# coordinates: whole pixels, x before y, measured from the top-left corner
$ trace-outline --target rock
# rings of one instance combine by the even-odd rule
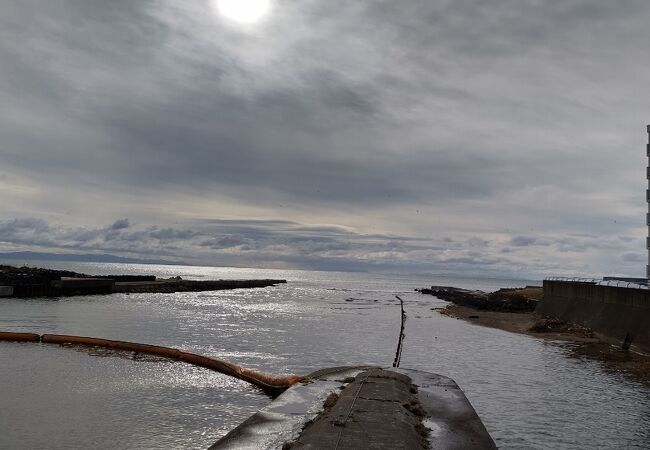
[[[470,290],[444,286],[433,286],[429,289],[425,288],[419,291],[423,294],[428,294],[452,303],[480,310],[506,312],[533,312],[537,304],[537,297],[541,297],[541,288],[507,289],[501,289],[495,292],[489,294],[478,290]]]

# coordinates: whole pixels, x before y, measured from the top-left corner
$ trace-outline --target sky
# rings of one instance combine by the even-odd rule
[[[99,253],[209,265],[522,277],[623,275],[640,277],[645,273],[647,126],[650,121],[650,4],[645,0],[360,0],[351,3],[320,0],[270,0],[270,9],[257,21],[244,24],[224,15],[217,0],[1,0],[0,13],[0,251],[41,251],[59,253]]]

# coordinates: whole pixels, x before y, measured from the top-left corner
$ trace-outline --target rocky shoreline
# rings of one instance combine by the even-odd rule
[[[435,308],[441,314],[478,325],[531,336],[537,338],[553,341],[563,341],[571,344],[568,348],[570,356],[595,360],[600,362],[607,370],[628,375],[633,378],[646,384],[650,384],[650,355],[631,350],[625,346],[625,342],[615,342],[578,324],[567,323],[552,317],[544,317],[535,313],[535,308],[543,296],[543,288],[535,287],[501,289],[493,293],[441,286],[434,286],[417,290],[422,293],[434,296],[451,303],[442,308]]]
[[[427,294],[435,296],[440,299],[449,301],[455,304],[485,311],[516,312],[530,312],[534,311],[543,294],[542,288],[529,286],[525,288],[504,288],[492,293],[488,293],[477,290],[470,290],[446,286],[433,286],[430,288],[426,288],[418,290],[423,294]]]

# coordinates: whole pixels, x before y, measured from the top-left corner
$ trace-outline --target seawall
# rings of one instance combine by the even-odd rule
[[[543,285],[544,291],[544,297],[535,310],[537,314],[555,317],[567,322],[577,323],[590,328],[597,333],[622,343],[628,336],[633,339],[632,344],[650,351],[650,290],[644,289],[598,285],[593,282],[588,282],[545,280]]]

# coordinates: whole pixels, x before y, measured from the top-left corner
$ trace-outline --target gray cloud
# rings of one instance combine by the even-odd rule
[[[522,247],[529,246],[535,244],[536,240],[536,238],[534,237],[522,236],[516,236],[511,239],[511,244],[515,246]]]
[[[192,228],[161,228],[157,226],[132,225],[117,230],[112,226],[94,228],[70,227],[49,223],[41,219],[24,218],[0,222],[0,247],[11,250],[25,249],[54,252],[106,253],[129,257],[159,258],[196,264],[211,264],[226,265],[303,268],[326,270],[379,271],[430,273],[449,273],[468,271],[484,274],[496,274],[525,277],[543,271],[552,271],[569,274],[582,268],[571,259],[573,255],[588,252],[593,259],[601,258],[615,245],[621,245],[619,240],[614,238],[602,241],[590,236],[577,236],[538,247],[538,254],[534,258],[520,251],[526,247],[510,247],[512,239],[496,237],[489,241],[474,237],[427,239],[396,235],[364,234],[336,227],[312,227],[289,221],[267,220],[216,220],[196,222]],[[633,265],[641,261],[640,254],[627,250],[621,258],[623,263]],[[565,255],[546,260],[547,255]],[[633,249],[635,243],[629,243],[626,248]]]
[[[3,204],[0,240],[16,245],[46,245],[103,250],[128,248],[163,253],[172,246],[200,251],[205,262],[213,254],[237,263],[278,262],[307,267],[373,267],[372,257],[399,266],[430,270],[437,262],[453,269],[475,270],[477,260],[485,270],[542,266],[528,262],[543,253],[546,273],[565,268],[595,272],[617,270],[639,275],[644,265],[623,255],[643,247],[644,128],[650,109],[642,96],[650,71],[645,51],[649,37],[650,6],[641,0],[540,2],[532,0],[471,0],[398,3],[366,0],[345,7],[320,0],[275,3],[273,14],[261,25],[244,31],[216,16],[209,2],[38,0],[15,0],[0,4],[0,94],[4,107],[0,113],[0,198]],[[12,220],[25,216],[47,219],[40,228]],[[142,226],[136,227],[121,219],[108,227],[102,224],[126,215]]]
[[[128,228],[130,224],[128,218],[123,218],[125,219],[119,219],[114,222],[110,227],[111,230],[119,230]]]
[[[635,263],[645,263],[647,260],[647,254],[638,253],[634,252],[626,252],[628,253],[624,253],[621,257],[623,261]]]

